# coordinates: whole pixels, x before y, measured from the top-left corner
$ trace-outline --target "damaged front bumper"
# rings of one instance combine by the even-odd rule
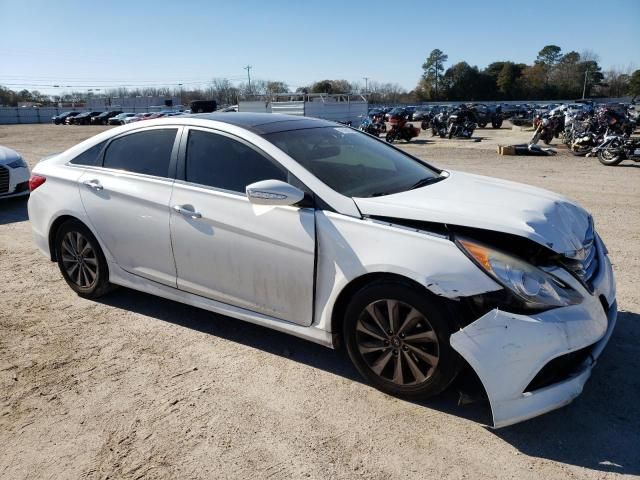
[[[527,316],[494,309],[451,336],[451,345],[472,367],[482,382],[491,405],[494,427],[499,428],[526,420],[566,405],[580,394],[599,356],[610,338],[616,323],[617,311],[613,273],[609,259],[603,252],[604,248],[599,248],[600,269],[593,282],[593,293],[588,292],[578,281],[566,272],[562,279],[581,293],[585,300],[580,304],[551,310]],[[563,364],[562,374],[549,377],[546,373],[555,366],[554,362]]]

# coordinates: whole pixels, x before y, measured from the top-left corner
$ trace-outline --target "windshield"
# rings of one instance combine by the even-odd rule
[[[438,172],[410,156],[364,133],[348,127],[323,127],[279,132],[264,135],[263,136],[299,163],[332,189],[346,196],[355,197],[372,197],[401,192],[443,179]]]

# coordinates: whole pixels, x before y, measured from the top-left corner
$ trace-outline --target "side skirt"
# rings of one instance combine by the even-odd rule
[[[213,300],[163,285],[127,272],[114,263],[109,262],[110,283],[115,284],[175,301],[216,313],[252,323],[285,333],[331,348],[335,348],[332,334],[313,326],[303,326]]]

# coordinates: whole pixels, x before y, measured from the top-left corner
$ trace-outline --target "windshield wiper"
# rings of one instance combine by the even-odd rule
[[[411,186],[408,190],[411,190],[419,188],[430,184],[435,183],[445,178],[440,176],[438,177],[428,177],[421,179]]]

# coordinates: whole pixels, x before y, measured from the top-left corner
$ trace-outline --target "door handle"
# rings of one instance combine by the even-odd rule
[[[175,205],[172,207],[174,211],[181,214],[185,216],[188,216],[193,219],[198,219],[202,218],[202,214],[193,210],[193,207],[185,205]],[[191,208],[187,208],[187,207],[191,207]]]
[[[85,181],[83,182],[85,186],[97,191],[103,190],[104,187],[101,185],[99,181],[94,179],[95,180]]]

